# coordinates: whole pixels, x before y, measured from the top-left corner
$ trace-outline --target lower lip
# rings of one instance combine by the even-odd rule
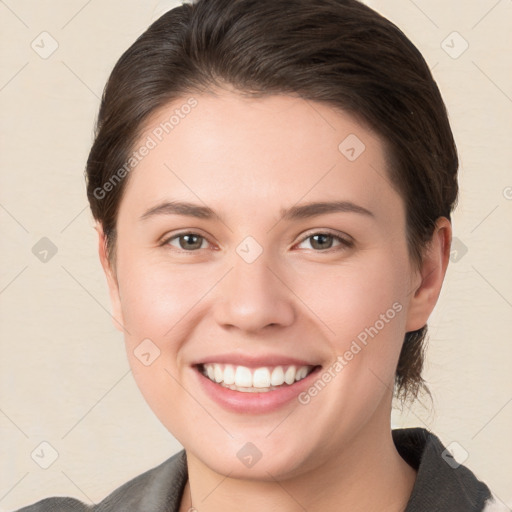
[[[321,369],[321,367],[317,367],[305,378],[290,385],[284,385],[274,390],[265,392],[243,392],[232,390],[212,381],[201,373],[198,368],[193,368],[199,380],[201,386],[209,397],[222,407],[234,412],[241,413],[261,414],[275,411],[297,398],[298,395],[310,386],[316,375]]]

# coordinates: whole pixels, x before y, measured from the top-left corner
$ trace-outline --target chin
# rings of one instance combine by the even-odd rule
[[[213,443],[209,444],[206,451],[203,444],[194,448],[194,442],[188,445],[184,444],[187,453],[192,455],[216,473],[238,479],[274,482],[276,480],[284,480],[288,478],[295,477],[313,465],[305,450],[304,439],[298,439],[294,441],[288,436],[276,436],[274,440],[270,441],[266,433],[262,433],[259,437],[253,436],[250,442],[248,435],[243,435],[243,439],[239,438],[230,439],[223,445]],[[310,452],[314,453],[313,447]]]

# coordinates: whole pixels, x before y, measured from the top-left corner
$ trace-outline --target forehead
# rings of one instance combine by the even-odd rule
[[[135,152],[145,145],[149,148],[131,173],[123,203],[130,203],[130,212],[170,198],[206,203],[218,211],[233,209],[240,213],[246,211],[247,218],[268,211],[273,213],[300,201],[335,200],[356,200],[363,206],[374,210],[394,208],[401,211],[401,200],[390,183],[387,173],[384,143],[376,134],[359,123],[355,118],[328,105],[293,96],[277,95],[260,98],[247,98],[236,93],[225,92],[184,96],[154,113],[135,147]]]

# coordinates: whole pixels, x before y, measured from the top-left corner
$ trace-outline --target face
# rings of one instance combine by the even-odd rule
[[[124,326],[127,354],[138,386],[158,418],[192,455],[216,472],[253,478],[288,477],[324,464],[345,450],[353,439],[389,428],[390,403],[395,371],[405,332],[423,327],[431,308],[417,304],[421,274],[410,262],[406,240],[404,201],[390,184],[382,140],[351,117],[326,105],[288,96],[245,99],[235,93],[226,91],[195,96],[196,107],[180,110],[188,98],[175,102],[153,116],[137,148],[152,139],[151,148],[132,171],[118,212],[115,280],[104,260],[116,319]],[[177,109],[185,113],[167,134],[161,127]]]

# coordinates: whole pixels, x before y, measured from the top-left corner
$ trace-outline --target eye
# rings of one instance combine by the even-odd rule
[[[298,245],[299,246],[309,240],[311,240],[310,245],[317,252],[326,252],[331,249],[336,250],[341,250],[352,247],[354,244],[352,240],[347,237],[343,237],[329,232],[314,232],[305,237]],[[192,252],[207,248],[208,244],[208,240],[203,236],[197,233],[191,232],[184,232],[172,236],[165,239],[162,243],[163,246],[171,246],[185,252]],[[338,245],[333,247],[333,241],[338,241]]]
[[[162,245],[169,245],[187,252],[192,252],[204,248],[203,245],[204,241],[208,245],[206,238],[196,233],[190,232],[181,233],[168,238],[162,242]],[[171,242],[177,241],[178,245],[177,246]]]
[[[339,242],[338,247],[340,249],[349,248],[353,246],[353,241],[347,238],[327,232],[316,232],[309,235],[302,240],[299,245],[311,239],[311,247],[317,251],[315,252],[326,251],[332,248],[334,240]],[[336,247],[333,249],[336,250]]]

